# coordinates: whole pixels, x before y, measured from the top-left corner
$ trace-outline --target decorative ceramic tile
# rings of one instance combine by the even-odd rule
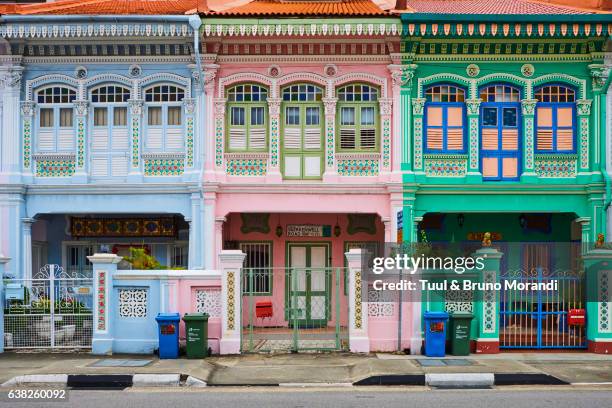
[[[184,170],[184,159],[144,159],[144,172],[145,176],[178,176],[183,174]]]
[[[379,171],[379,160],[371,159],[349,159],[343,160],[337,160],[338,174],[344,176],[374,176],[378,175]]]

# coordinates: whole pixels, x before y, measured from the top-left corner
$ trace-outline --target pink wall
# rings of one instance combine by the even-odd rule
[[[256,296],[252,301],[253,322],[255,326],[287,326],[284,315],[285,293],[285,277],[287,242],[329,243],[331,248],[332,283],[331,288],[331,319],[328,323],[329,327],[335,325],[336,318],[335,295],[336,268],[345,268],[344,244],[349,241],[371,241],[380,242],[381,248],[384,243],[384,226],[378,217],[376,221],[376,234],[369,234],[361,232],[352,235],[347,232],[348,220],[346,215],[326,214],[271,214],[269,220],[270,232],[266,234],[257,232],[245,234],[240,231],[242,222],[239,214],[231,213],[226,222],[224,230],[224,241],[265,241],[272,242],[273,265],[275,269],[273,274],[272,296]],[[337,222],[341,229],[341,234],[336,238],[332,232],[332,237],[313,238],[309,237],[293,237],[289,238],[285,236],[288,224],[302,224],[331,225],[333,229]],[[263,300],[273,301],[273,318],[254,319],[255,302]],[[344,270],[340,270],[340,324],[345,327],[348,321],[347,298],[344,294]],[[249,314],[248,297],[243,297],[243,326],[249,323]],[[275,233],[278,224],[283,228],[283,236],[277,237]]]
[[[172,282],[177,286],[177,291],[170,291],[169,304],[178,306],[178,311],[182,317],[186,313],[192,313],[196,311],[196,290],[201,289],[212,289],[221,291],[221,281],[219,277],[218,279],[182,279]],[[219,354],[219,343],[221,335],[221,317],[219,313],[219,316],[210,316],[208,322],[208,341],[209,345],[215,354]],[[185,341],[185,326],[183,321],[180,322],[180,339]]]

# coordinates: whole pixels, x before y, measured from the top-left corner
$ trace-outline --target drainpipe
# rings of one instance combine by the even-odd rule
[[[611,180],[607,170],[607,165],[606,150],[608,147],[606,144],[607,138],[604,138],[603,145],[601,149],[600,170],[604,178],[606,191],[605,190],[606,197],[604,203],[604,215],[612,203]],[[599,102],[603,108],[601,108],[604,119],[603,123],[604,129],[599,129],[600,133],[606,135],[607,133],[607,128],[605,128],[607,121],[605,120],[610,113],[611,112],[607,112],[607,105],[606,96],[611,85],[612,81],[612,69],[611,69],[605,82],[601,92],[598,96],[600,98]],[[603,125],[597,123],[600,127]]]
[[[203,76],[204,74],[202,70],[201,62],[201,58],[199,48],[199,29],[202,23],[200,18],[198,14],[190,15],[188,20],[190,25],[194,31],[194,48],[196,60],[196,64],[198,69],[199,75]],[[202,92],[204,92],[204,78],[200,76],[200,80],[199,82]]]

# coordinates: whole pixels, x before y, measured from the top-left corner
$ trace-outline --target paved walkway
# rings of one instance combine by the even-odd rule
[[[351,383],[375,375],[442,373],[546,373],[571,383],[593,383],[612,382],[612,356],[583,353],[505,353],[494,355],[472,355],[464,357],[448,357],[443,359],[391,354],[360,355],[344,353],[297,354],[251,354],[239,356],[213,357],[201,360],[178,359],[174,360],[160,360],[153,356],[131,355],[119,355],[100,357],[82,353],[61,354],[57,353],[8,353],[0,354],[0,384],[18,375],[35,374],[158,374],[177,373],[189,375],[205,381],[210,385],[256,385],[286,383]]]

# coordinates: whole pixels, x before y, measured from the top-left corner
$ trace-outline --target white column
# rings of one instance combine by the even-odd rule
[[[325,156],[324,160],[325,164],[324,169],[324,182],[336,182],[338,178],[335,153],[336,153],[336,141],[335,137],[336,131],[336,125],[335,121],[336,117],[336,107],[338,98],[332,97],[328,97],[323,99],[325,110],[325,128],[323,140],[325,145],[324,146]]]
[[[141,161],[141,140],[143,136],[142,133],[143,125],[142,120],[144,105],[144,101],[139,99],[130,99],[128,102],[130,108],[131,120],[130,144],[131,148],[130,163],[128,177],[129,182],[141,182],[143,177],[141,170],[142,166]]]
[[[364,284],[364,272],[362,269],[362,249],[352,249],[345,253],[348,265],[349,279],[348,297],[349,303],[348,307],[349,313],[349,348],[351,352],[359,352],[368,353],[370,350],[370,345],[368,331],[368,314],[367,291],[367,284]]]
[[[392,225],[392,221],[390,218],[386,217],[387,218],[382,218],[382,220],[384,227],[384,238],[385,242],[391,242],[395,239],[392,238],[392,231],[393,227]]]
[[[20,165],[21,161],[20,120],[20,92],[23,67],[17,66],[11,66],[7,67],[0,67],[0,88],[3,88],[0,96],[2,100],[2,115],[0,122],[0,126],[2,126],[2,138],[0,141],[0,172],[4,177],[4,181],[15,182],[19,179],[21,170]]]
[[[31,279],[32,277],[32,234],[31,236],[32,224],[36,221],[31,218],[22,218],[22,255],[23,259],[22,266],[24,271],[22,276],[26,279]]]
[[[220,344],[220,354],[240,354],[241,336],[241,271],[246,254],[238,250],[226,250],[219,253],[219,268],[221,272],[222,286],[222,328]]]
[[[112,354],[113,346],[113,326],[110,320],[113,313],[113,302],[111,298],[112,290],[113,275],[117,269],[117,265],[123,258],[114,254],[95,254],[87,257],[93,266],[95,306],[93,312],[93,322],[94,328],[92,342],[92,354],[97,355],[103,355]]]
[[[0,353],[3,353],[4,349],[4,315],[3,317],[4,309],[4,291],[3,284],[4,278],[3,280],[4,268],[5,264],[11,259],[6,257],[5,257],[0,252],[0,311]]]
[[[269,136],[269,152],[267,174],[266,181],[273,183],[282,181],[282,177],[280,171],[281,158],[280,137],[281,139],[280,130],[280,110],[282,99],[277,97],[269,97],[267,100],[269,112],[269,121],[270,125]]]

